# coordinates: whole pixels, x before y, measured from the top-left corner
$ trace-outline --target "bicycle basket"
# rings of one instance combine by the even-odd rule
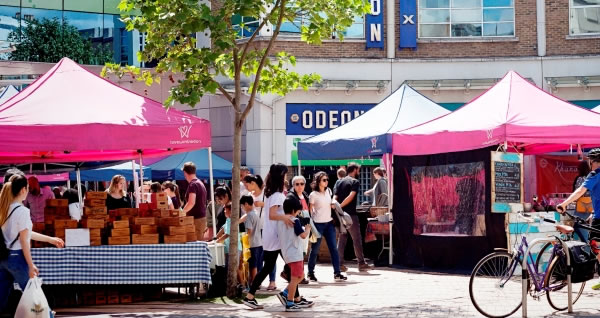
[[[595,254],[593,253],[590,245],[582,242],[572,241],[565,242],[569,250],[572,268],[572,272],[571,279],[572,283],[580,283],[592,279],[596,271],[596,266],[597,262]]]

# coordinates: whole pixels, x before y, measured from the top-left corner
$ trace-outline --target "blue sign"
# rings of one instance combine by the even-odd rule
[[[399,48],[411,48],[416,50],[417,46],[417,22],[416,0],[399,0],[400,14],[400,43]]]
[[[382,0],[369,0],[371,7],[371,13],[366,15],[366,48],[377,48],[384,49],[384,23],[383,19],[384,15]],[[392,1],[394,0],[387,0]]]
[[[318,104],[296,103],[286,103],[286,135],[317,135],[338,127],[358,117],[376,105],[377,104]]]

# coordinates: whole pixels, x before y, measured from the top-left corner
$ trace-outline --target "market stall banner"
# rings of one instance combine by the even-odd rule
[[[286,122],[286,135],[317,135],[343,125],[360,116],[375,106],[375,104],[317,104],[295,103],[286,103],[286,110],[287,117]]]
[[[483,162],[476,162],[472,163],[466,163],[430,166],[413,167],[411,174],[412,197],[414,209],[414,225],[413,234],[418,235],[435,233],[436,234],[450,235],[485,236],[485,171]]]
[[[547,197],[551,193],[569,193],[573,192],[573,183],[578,174],[577,166],[581,163],[578,159],[577,155],[567,156],[537,155],[536,160],[537,194],[541,197]]]
[[[384,22],[383,18],[384,14],[383,4],[383,0],[370,0],[371,9],[371,13],[366,15],[366,31],[367,35],[366,40],[366,48],[377,48],[384,49]]]

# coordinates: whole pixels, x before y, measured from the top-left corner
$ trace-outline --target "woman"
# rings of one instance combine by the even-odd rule
[[[292,190],[287,194],[294,197],[301,203],[302,207],[302,213],[297,217],[302,218],[310,218],[308,200],[309,202],[309,195],[305,192],[305,188],[306,180],[303,176],[299,175],[292,178]],[[306,254],[308,247],[308,237],[302,240],[303,244],[304,252]],[[308,284],[309,282],[305,277],[299,284]]]
[[[264,223],[268,213],[265,213],[264,208],[265,194],[263,190],[263,181],[260,175],[255,175],[249,174],[244,177],[245,186],[252,196],[254,200],[255,211],[259,216],[261,220],[261,228]],[[268,291],[272,291],[277,289],[275,279],[276,281],[276,265],[273,270],[269,275],[269,284],[267,288]],[[262,264],[259,269],[260,270],[262,268]]]
[[[173,209],[180,209],[181,205],[180,193],[179,192],[178,186],[174,183],[170,181],[165,181],[163,184],[164,191],[171,200],[173,207]]]
[[[217,234],[221,228],[225,225],[227,218],[225,214],[225,208],[227,205],[232,203],[232,195],[230,190],[227,186],[223,185],[216,188],[215,191],[215,201],[219,204],[220,208],[217,214],[216,220],[217,222],[216,228]]]
[[[385,177],[385,170],[379,167],[376,167],[373,172],[376,182],[373,188],[364,192],[365,196],[372,196],[372,206],[387,206],[388,202],[387,197],[387,191],[388,189],[387,180]],[[382,194],[386,194],[385,198],[379,196]]]
[[[111,180],[110,187],[105,191],[108,193],[106,201],[107,210],[113,210],[121,208],[132,208],[131,202],[126,192],[126,182],[125,178],[121,175],[115,175]]]
[[[244,304],[254,309],[263,308],[263,306],[259,305],[255,298],[255,294],[266,277],[274,268],[281,248],[277,230],[277,221],[285,222],[291,228],[294,224],[290,215],[285,215],[283,211],[283,204],[285,197],[283,193],[285,176],[288,170],[284,164],[279,163],[271,165],[266,180],[265,195],[266,199],[264,208],[268,211],[268,217],[263,225],[263,235],[264,265],[253,281],[250,289],[243,301]],[[295,295],[299,295],[298,290]],[[288,271],[288,277],[290,276]]]
[[[312,244],[308,264],[308,280],[316,282],[317,280],[314,271],[317,257],[323,237],[325,238],[331,258],[334,271],[334,280],[339,281],[344,281],[348,278],[341,274],[336,238],[336,230],[331,216],[332,202],[332,195],[328,185],[329,178],[327,174],[321,171],[314,175],[313,190],[309,197],[309,209],[316,231],[322,236],[317,238],[316,242]]]
[[[59,248],[64,246],[63,240],[59,238],[46,236],[32,231],[32,223],[29,209],[22,204],[28,193],[28,182],[26,178],[23,174],[16,174],[10,178],[8,182],[4,184],[0,193],[0,222],[6,246],[10,251],[8,258],[0,261],[0,312],[5,307],[14,283],[18,284],[23,291],[29,279],[38,275],[39,271],[33,262],[30,247],[30,240],[45,242],[52,244]]]

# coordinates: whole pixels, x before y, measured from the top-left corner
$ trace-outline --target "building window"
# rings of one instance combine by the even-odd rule
[[[600,0],[570,0],[570,17],[569,21],[570,27],[570,35],[600,34]]]
[[[475,37],[513,37],[515,28],[514,21],[514,0],[419,0],[419,38],[452,38]]]
[[[232,25],[235,31],[236,30],[238,34],[238,38],[242,39],[251,37],[256,29],[260,25],[260,21],[256,18],[250,17],[243,17],[239,15],[234,15],[232,18]]]

